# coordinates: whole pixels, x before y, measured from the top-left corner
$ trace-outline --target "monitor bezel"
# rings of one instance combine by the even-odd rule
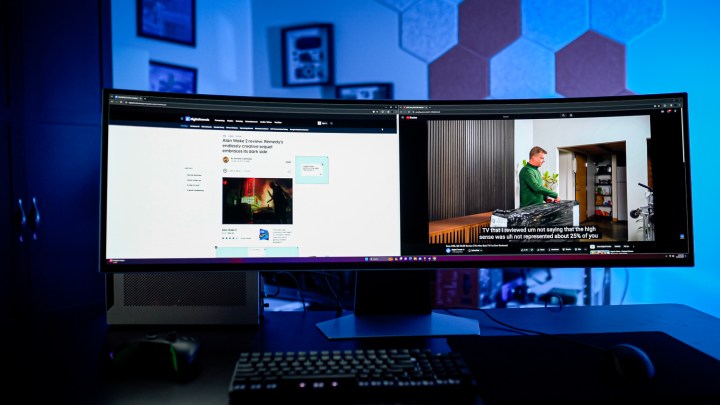
[[[456,100],[344,100],[238,96],[202,94],[184,94],[105,88],[103,92],[102,109],[102,162],[100,210],[100,273],[207,271],[264,271],[281,270],[285,271],[330,270],[422,270],[476,268],[581,268],[596,267],[600,268],[619,267],[692,267],[695,263],[690,164],[688,109],[688,94],[681,92],[667,93],[622,95],[598,97],[530,99]],[[581,255],[542,255],[480,256],[481,260],[465,260],[461,257],[455,257],[451,260],[406,262],[393,260],[375,261],[363,261],[356,258],[322,258],[311,262],[287,260],[261,263],[238,259],[228,262],[202,259],[195,263],[187,263],[184,259],[171,263],[150,263],[125,264],[109,263],[106,259],[106,240],[105,235],[107,207],[107,150],[109,97],[112,92],[138,96],[177,97],[190,99],[247,102],[331,104],[336,105],[462,105],[475,104],[485,106],[535,104],[595,102],[610,102],[675,98],[683,99],[682,116],[684,156],[686,166],[685,177],[688,233],[687,237],[689,250],[683,258],[665,259],[654,253],[645,257],[635,256],[631,259],[620,255],[592,255],[585,253]]]

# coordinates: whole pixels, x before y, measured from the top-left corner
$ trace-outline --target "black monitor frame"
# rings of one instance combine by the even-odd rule
[[[429,272],[438,269],[494,268],[691,267],[694,262],[689,152],[688,93],[676,93],[583,98],[453,101],[417,100],[324,100],[160,93],[106,88],[103,92],[103,118],[100,271],[104,273],[203,271],[342,270],[359,270],[356,295],[356,315],[387,314],[390,307],[399,314],[430,314],[430,301],[424,290],[429,284]],[[178,116],[226,117],[237,113],[256,115],[258,126],[273,126],[272,118],[283,117],[282,125],[319,130],[320,121],[331,120],[345,126],[375,131],[399,130],[400,199],[402,251],[396,254],[365,257],[326,257],[274,260],[216,259],[119,260],[107,257],[108,177],[108,146],[109,126],[113,124],[132,125],[147,120],[158,126],[180,128]],[[601,246],[591,255],[585,243],[566,242],[566,246],[581,246],[584,250],[542,254],[515,251],[472,254],[478,244],[448,243],[432,246],[427,242],[428,218],[427,188],[428,184],[428,122],[475,120],[496,121],[537,120],[566,120],[611,116],[648,116],[652,142],[648,153],[661,163],[652,167],[653,178],[662,179],[654,185],[657,241]],[[411,299],[395,290],[393,305],[373,305],[366,298],[377,298],[376,285],[406,285],[414,280],[420,283],[410,288]],[[222,124],[215,127],[207,130],[228,130]],[[667,214],[671,212],[677,220],[670,220]],[[408,217],[425,219],[408,221]]]

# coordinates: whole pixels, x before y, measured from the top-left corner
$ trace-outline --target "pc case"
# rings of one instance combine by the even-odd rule
[[[143,273],[110,274],[106,276],[107,325],[258,325],[263,308],[261,279],[258,271],[246,272],[199,272]]]

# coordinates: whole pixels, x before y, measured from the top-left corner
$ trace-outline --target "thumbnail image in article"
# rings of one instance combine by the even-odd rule
[[[293,180],[289,178],[236,178],[226,177],[222,179],[223,185],[223,207],[222,212],[223,224],[292,224],[293,218],[292,200],[293,188]]]
[[[648,116],[623,116],[561,119],[509,120],[440,120],[428,122],[428,184],[429,244],[506,244],[510,242],[576,241],[583,242],[618,241],[654,241],[652,225],[648,219],[653,212],[651,187],[642,186],[652,184],[650,149],[650,122]]]

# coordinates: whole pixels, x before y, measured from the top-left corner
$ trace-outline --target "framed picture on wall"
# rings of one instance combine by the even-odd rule
[[[162,40],[186,45],[195,46],[196,42],[196,29],[195,0],[136,0],[137,24],[137,35],[144,37]]]
[[[355,84],[340,85],[336,86],[336,99],[393,99],[393,83],[359,83]]]
[[[183,66],[154,61],[150,61],[149,72],[149,87],[151,91],[185,93],[196,93],[197,79],[197,69]]]
[[[329,24],[308,25],[289,27],[282,29],[282,51],[283,73],[283,86],[321,85],[332,84],[334,80],[333,39],[333,26]]]

